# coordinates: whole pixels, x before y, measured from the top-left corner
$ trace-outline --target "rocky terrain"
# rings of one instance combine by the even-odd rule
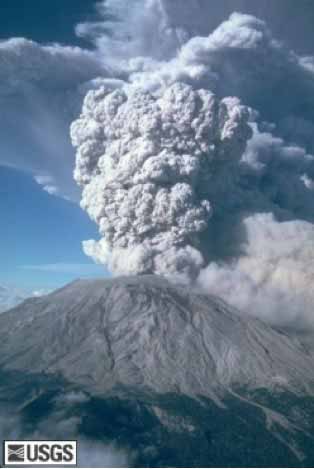
[[[76,436],[81,440],[110,445],[127,454],[127,464],[142,467],[167,466],[217,467],[222,466],[281,467],[311,467],[314,463],[314,376],[312,349],[297,337],[282,330],[276,330],[256,319],[244,317],[217,298],[206,295],[183,286],[176,286],[157,276],[143,276],[101,280],[79,280],[47,296],[29,299],[0,317],[0,408],[9,409],[18,420],[19,431],[24,435],[47,434],[51,438],[68,438]]]

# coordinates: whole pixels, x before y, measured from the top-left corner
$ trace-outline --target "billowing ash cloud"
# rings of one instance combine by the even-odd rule
[[[177,83],[162,90],[158,97],[146,91],[136,89],[108,91],[104,88],[89,92],[85,100],[81,117],[72,126],[72,141],[78,148],[75,178],[83,187],[82,206],[97,223],[103,236],[100,242],[85,242],[85,251],[97,261],[109,264],[114,273],[135,273],[182,274],[192,278],[196,276],[204,263],[200,236],[207,230],[212,213],[210,194],[213,185],[217,184],[214,173],[217,165],[238,163],[244,151],[247,138],[252,134],[248,122],[249,113],[236,98],[217,99],[209,90],[195,90],[189,85]]]
[[[307,222],[297,221],[286,221],[278,223],[272,214],[260,214],[243,219],[248,241],[243,245],[243,255],[229,263],[221,263],[213,262],[200,273],[199,282],[204,289],[226,299],[229,303],[250,314],[261,318],[275,325],[289,325],[301,331],[313,326],[313,316],[314,294],[313,290],[314,268],[314,225]]]
[[[298,56],[274,38],[266,24],[253,16],[235,13],[206,37],[202,18],[203,2],[174,2],[179,15],[176,19],[169,1],[145,0],[129,5],[128,21],[79,25],[78,33],[92,36],[102,61],[107,50],[107,60],[119,81],[106,84],[106,80],[98,80],[99,89],[88,92],[80,118],[71,126],[72,141],[77,150],[75,178],[83,190],[81,205],[99,225],[101,240],[84,242],[84,251],[98,262],[108,264],[114,273],[154,273],[179,276],[191,280],[198,278],[198,284],[242,309],[277,323],[297,323],[300,328],[313,321],[314,300],[310,286],[313,282],[314,202],[314,58]],[[126,11],[126,2],[107,2],[114,16]],[[104,36],[105,28],[113,30],[109,38]],[[135,31],[130,25],[139,24]]]

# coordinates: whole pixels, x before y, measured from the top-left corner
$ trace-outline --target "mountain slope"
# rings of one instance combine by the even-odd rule
[[[70,392],[72,388],[88,396],[86,402],[65,407],[64,412],[81,419],[78,433],[103,441],[117,440],[136,455],[134,465],[166,466],[269,465],[310,466],[313,462],[314,376],[311,353],[296,339],[257,320],[242,317],[218,299],[171,284],[164,279],[152,276],[90,281],[77,281],[45,297],[29,299],[0,318],[0,367],[3,378],[0,388],[0,395],[6,402],[8,390],[17,389],[13,402],[29,417],[39,404],[44,419],[54,411],[56,398],[50,395]]]
[[[164,279],[148,277],[92,281],[77,281],[62,289],[43,298],[29,299],[0,319],[1,334],[6,338],[0,345],[0,364],[4,369],[29,370],[35,372],[60,372],[68,379],[103,393],[118,384],[146,387],[158,392],[180,391],[191,396],[201,394],[212,398],[220,388],[235,384],[248,386],[252,388],[280,386],[296,392],[314,393],[314,376],[311,356],[299,344],[256,319],[243,318],[218,299],[188,291],[183,287],[174,287]]]

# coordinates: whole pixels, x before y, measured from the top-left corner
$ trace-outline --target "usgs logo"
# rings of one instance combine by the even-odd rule
[[[31,466],[35,465],[42,466],[46,465],[55,466],[76,466],[77,462],[77,441],[4,441],[4,466]]]

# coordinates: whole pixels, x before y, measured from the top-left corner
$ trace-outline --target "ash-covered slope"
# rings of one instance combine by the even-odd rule
[[[119,385],[149,389],[161,393],[177,391],[191,396],[202,395],[218,399],[220,389],[235,385],[247,386],[252,389],[281,387],[296,392],[314,393],[314,375],[312,358],[301,344],[255,319],[249,319],[232,310],[216,298],[196,293],[183,286],[175,286],[163,279],[155,276],[117,278],[113,280],[84,280],[77,281],[43,298],[30,299],[0,318],[1,341],[0,346],[0,365],[7,370],[20,370],[34,372],[60,373],[67,379],[102,394]]]
[[[18,410],[21,437],[41,436],[53,439],[77,438],[85,444],[87,439],[106,445],[113,444],[130,455],[129,464],[138,467],[284,467],[312,467],[314,463],[314,385],[313,354],[296,339],[257,320],[244,317],[219,300],[171,283],[157,276],[143,276],[93,281],[77,281],[45,297],[29,299],[0,317],[0,405]]]

